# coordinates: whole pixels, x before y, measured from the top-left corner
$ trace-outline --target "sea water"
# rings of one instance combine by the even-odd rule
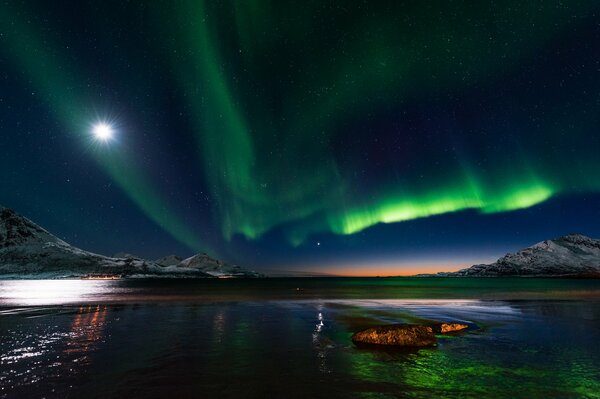
[[[0,281],[0,397],[91,398],[130,397],[153,398],[310,398],[586,398],[600,398],[600,285],[598,280],[520,279],[395,278],[391,279],[298,278],[246,280],[99,280]],[[425,323],[433,321],[456,321],[470,324],[466,333],[438,337],[438,347],[411,350],[355,348],[350,339],[352,333],[362,328],[389,323]]]

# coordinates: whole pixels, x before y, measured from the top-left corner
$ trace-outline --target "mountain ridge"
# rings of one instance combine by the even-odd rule
[[[175,259],[182,259],[172,255],[153,261],[122,253],[110,257],[86,251],[71,245],[55,236],[40,226],[11,209],[0,206],[0,278],[52,278],[85,277],[100,275],[115,275],[127,277],[172,278],[257,277],[262,275],[212,258],[205,254],[198,254],[177,263]]]
[[[541,241],[531,246],[512,253],[508,253],[500,258],[495,262],[488,264],[479,264],[453,272],[442,272],[431,275],[418,275],[422,276],[479,277],[526,276],[570,276],[600,273],[600,240],[594,239],[579,233],[573,233],[553,239]]]

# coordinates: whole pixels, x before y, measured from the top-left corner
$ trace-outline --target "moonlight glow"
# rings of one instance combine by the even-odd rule
[[[96,125],[95,125],[93,129],[93,133],[96,139],[103,141],[108,141],[113,138],[113,127],[108,124],[104,123],[100,123]]]

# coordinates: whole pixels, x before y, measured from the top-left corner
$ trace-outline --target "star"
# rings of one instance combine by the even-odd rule
[[[105,142],[113,138],[113,129],[111,125],[104,123],[100,123],[96,125],[95,125],[93,129],[93,133],[96,139],[100,140]]]

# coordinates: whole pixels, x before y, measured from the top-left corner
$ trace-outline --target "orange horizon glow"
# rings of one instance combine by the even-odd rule
[[[324,265],[308,267],[302,271],[308,274],[313,273],[316,275],[348,277],[378,277],[401,276],[412,276],[418,274],[434,274],[440,272],[454,272],[471,266],[480,263],[489,263],[493,261],[486,259],[473,259],[471,260],[458,262],[430,261],[419,261],[407,263],[386,262],[374,263],[370,262],[339,265]]]
[[[396,268],[372,268],[356,269],[352,268],[344,269],[339,269],[330,274],[337,276],[356,277],[370,277],[407,276],[412,276],[418,274],[434,274],[438,272],[453,272],[469,266],[465,265],[464,267],[447,268],[441,269],[438,267],[425,268],[421,267],[416,267],[413,269],[404,268],[400,269]]]

